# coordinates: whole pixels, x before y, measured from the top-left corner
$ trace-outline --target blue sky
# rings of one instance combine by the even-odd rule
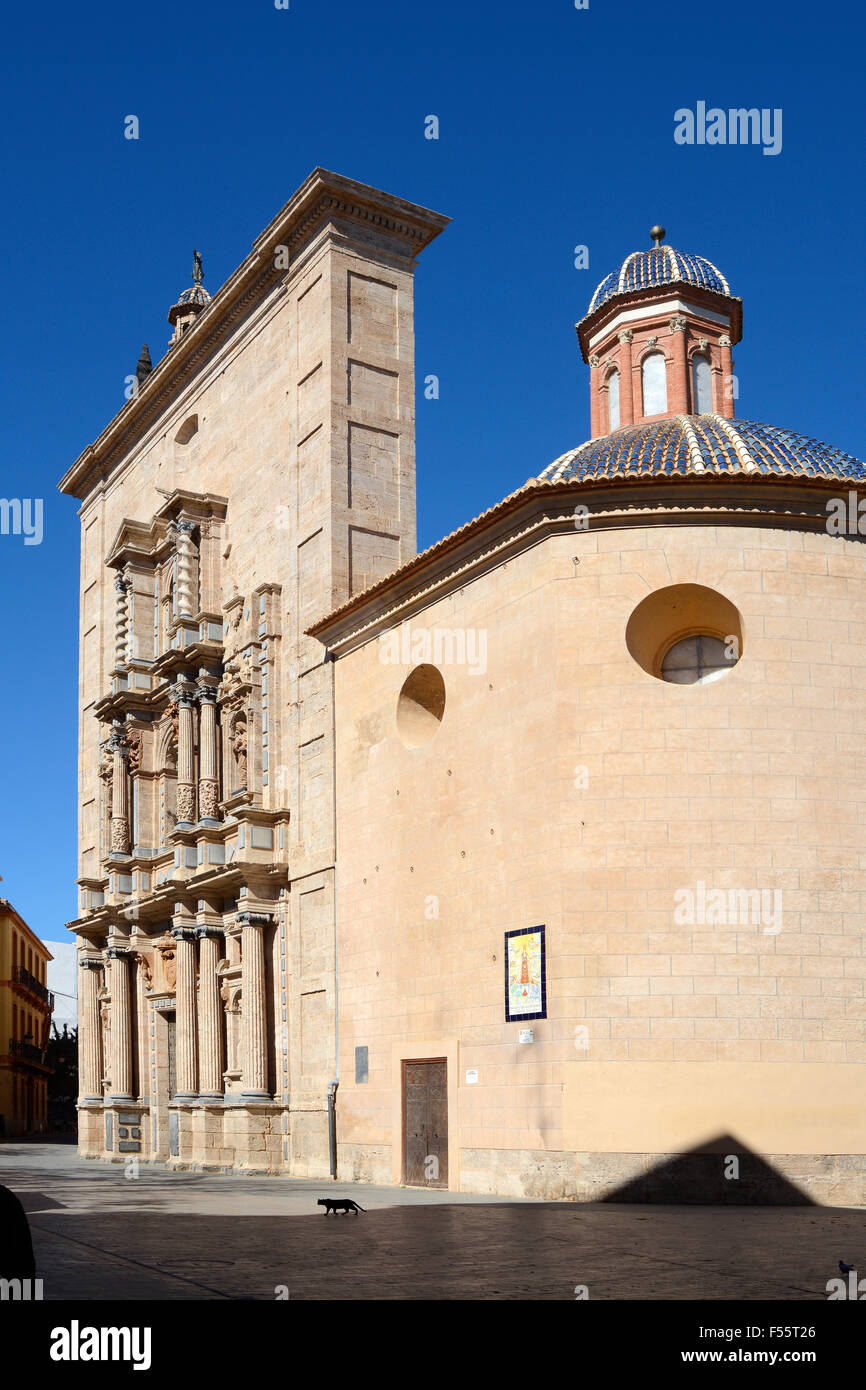
[[[247,253],[253,240],[314,166],[322,165],[449,214],[455,221],[421,258],[416,281],[417,372],[440,376],[440,400],[418,399],[419,545],[427,545],[504,495],[589,434],[588,384],[573,332],[596,283],[662,221],[672,245],[716,261],[745,303],[743,343],[735,350],[739,414],[804,431],[864,457],[862,313],[865,268],[861,72],[866,24],[861,7],[733,1],[725,5],[595,0],[582,12],[569,0],[398,5],[390,0],[292,0],[286,12],[266,0],[203,4],[50,4],[6,13],[0,71],[5,215],[0,223],[6,323],[0,346],[3,497],[45,498],[44,542],[25,548],[21,537],[0,536],[6,678],[0,691],[4,770],[0,888],[42,937],[59,940],[75,910],[78,523],[75,502],[55,492],[61,474],[123,404],[123,384],[146,340],[156,361],[168,344],[167,308],[189,279],[192,245],[204,252],[205,284],[214,293]],[[755,147],[679,146],[673,140],[675,110],[707,106],[783,109],[783,146],[775,158]],[[140,117],[140,140],[122,138],[128,114]],[[574,269],[573,247],[589,247],[589,270]],[[424,120],[439,116],[440,140],[424,140]]]

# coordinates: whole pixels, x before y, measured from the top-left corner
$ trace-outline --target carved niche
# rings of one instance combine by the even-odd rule
[[[135,963],[139,968],[143,977],[145,989],[150,992],[153,987],[153,961],[151,957],[142,952],[138,952],[133,955],[133,959]]]
[[[159,956],[161,967],[164,988],[166,992],[175,992],[177,975],[176,948],[176,943],[171,935],[167,935],[154,940],[153,945]]]

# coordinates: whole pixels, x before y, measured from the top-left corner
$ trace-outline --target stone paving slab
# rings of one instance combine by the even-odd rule
[[[125,1181],[121,1169],[23,1146],[18,1155],[0,1147],[0,1180],[19,1193],[30,1215],[38,1266],[47,1299],[128,1300],[275,1299],[277,1286],[287,1286],[291,1300],[574,1300],[576,1284],[586,1285],[593,1300],[826,1300],[826,1281],[836,1275],[839,1258],[866,1270],[866,1211],[817,1207],[666,1207],[505,1201],[424,1190],[175,1173],[143,1167],[138,1181]],[[360,1216],[324,1216],[315,1198],[347,1194],[368,1210]]]

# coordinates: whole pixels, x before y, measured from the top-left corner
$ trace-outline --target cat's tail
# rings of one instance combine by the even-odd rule
[[[367,1210],[359,1205],[360,1204],[355,1203],[355,1206],[361,1211],[367,1212],[365,1211]]]

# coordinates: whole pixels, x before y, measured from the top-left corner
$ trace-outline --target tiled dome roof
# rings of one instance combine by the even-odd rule
[[[587,316],[607,300],[617,295],[659,285],[682,282],[716,291],[730,296],[729,284],[723,275],[711,262],[700,256],[680,252],[665,243],[649,249],[632,253],[598,285],[587,309]]]
[[[554,461],[538,475],[541,481],[558,482],[662,477],[743,475],[812,478],[856,482],[866,481],[866,464],[834,447],[792,431],[753,421],[727,419],[715,413],[669,418],[622,429],[584,443]]]
[[[201,283],[197,283],[182,292],[179,296],[177,302],[178,305],[194,304],[204,307],[211,302],[211,296]]]

